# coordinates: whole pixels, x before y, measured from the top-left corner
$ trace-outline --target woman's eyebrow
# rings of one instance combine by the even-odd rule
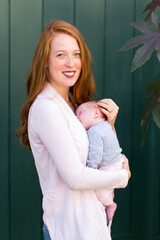
[[[55,51],[56,53],[59,52],[64,52],[68,51],[64,49],[60,49]],[[72,51],[74,52],[80,52],[80,49],[76,49],[74,50]]]

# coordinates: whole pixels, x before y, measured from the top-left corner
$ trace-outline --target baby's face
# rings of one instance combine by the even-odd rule
[[[95,110],[93,107],[92,109],[88,108],[86,103],[85,103],[81,105],[77,108],[76,113],[76,115],[79,120],[82,124],[86,130],[90,128],[90,127],[94,125],[94,116]]]

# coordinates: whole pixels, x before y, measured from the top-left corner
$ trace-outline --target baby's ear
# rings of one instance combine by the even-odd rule
[[[101,114],[99,109],[96,109],[94,116],[96,118],[100,117]]]

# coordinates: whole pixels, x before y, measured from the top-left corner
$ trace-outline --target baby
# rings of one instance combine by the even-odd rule
[[[103,170],[115,170],[122,169],[122,164],[124,160],[121,153],[122,149],[120,148],[118,140],[116,134],[113,130],[110,124],[106,120],[105,116],[104,116],[96,102],[92,101],[93,102],[87,102],[82,104],[78,107],[76,111],[76,115],[79,120],[83,125],[87,131],[88,136],[89,140],[89,152],[87,162],[87,166],[93,168],[97,168]],[[118,205],[113,201],[114,197],[114,189],[102,189],[96,191],[97,197],[100,202],[106,207],[107,221],[111,221],[113,219],[114,213]]]

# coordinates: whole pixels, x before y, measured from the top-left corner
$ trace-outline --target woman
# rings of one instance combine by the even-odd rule
[[[111,239],[106,224],[106,218],[104,209],[100,202],[98,201],[94,190],[102,188],[122,188],[126,186],[130,177],[130,172],[127,158],[124,165],[124,169],[116,172],[106,172],[88,168],[86,166],[86,162],[88,151],[88,139],[84,128],[75,115],[75,111],[77,106],[82,103],[91,100],[93,96],[95,87],[91,67],[91,60],[89,51],[80,33],[75,27],[68,23],[63,21],[55,21],[47,26],[43,32],[36,50],[31,69],[27,83],[27,98],[21,113],[21,128],[17,133],[21,138],[21,142],[25,145],[32,151],[35,161],[43,196],[43,204],[44,238],[54,240],[107,240]],[[103,112],[107,115],[109,121],[114,129],[114,124],[118,110],[117,105],[111,100],[104,99],[99,102]]]

